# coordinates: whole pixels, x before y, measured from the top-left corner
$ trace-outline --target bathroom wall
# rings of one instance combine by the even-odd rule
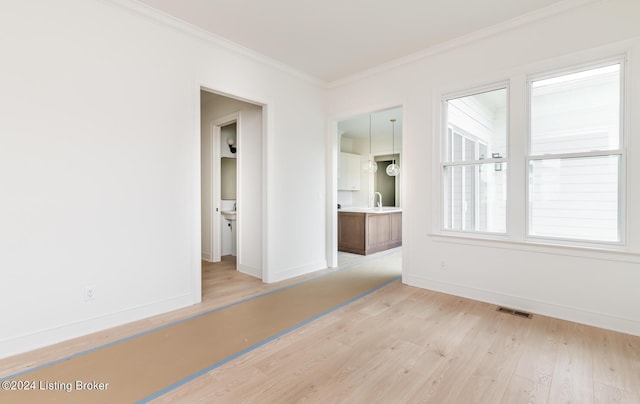
[[[237,158],[237,153],[232,153],[227,140],[231,139],[235,147],[237,144],[237,123],[234,123],[221,127],[220,146],[220,156],[222,157]],[[236,146],[236,151],[238,150]]]
[[[220,196],[222,200],[237,200],[237,171],[236,158],[222,157],[220,160]]]

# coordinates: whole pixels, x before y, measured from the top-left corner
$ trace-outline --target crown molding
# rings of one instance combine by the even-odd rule
[[[381,73],[402,66],[442,53],[449,51],[492,36],[562,13],[566,11],[581,7],[586,5],[606,1],[604,0],[566,0],[531,12],[471,33],[445,42],[440,43],[420,51],[393,60],[338,80],[328,83],[328,88],[335,88],[349,84]]]
[[[210,32],[164,12],[151,7],[136,0],[100,0],[102,1],[113,4],[147,18],[202,40],[216,46],[219,46],[239,55],[244,56],[254,61],[261,63],[314,85],[324,88],[328,87],[329,83],[316,77],[312,76],[267,56],[256,51],[238,44],[225,38]]]
[[[455,49],[494,35],[520,27],[533,22],[593,3],[603,2],[607,0],[566,0],[471,33],[430,47],[414,53],[384,63],[343,78],[329,82],[308,74],[258,52],[203,29],[178,18],[149,6],[136,0],[101,0],[121,7],[135,13],[214,45],[218,46],[257,62],[263,64],[316,86],[327,89],[336,88],[342,86],[442,53]]]

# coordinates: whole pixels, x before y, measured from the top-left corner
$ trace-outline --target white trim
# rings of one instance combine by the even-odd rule
[[[312,84],[323,88],[327,88],[327,82],[319,79],[249,48],[240,45],[227,39],[184,21],[169,14],[137,1],[127,0],[103,0],[144,16],[164,25],[168,26],[207,42],[224,48],[235,53],[249,58],[260,63],[264,64]]]
[[[262,279],[262,273],[260,269],[242,264],[237,264],[237,271],[250,276],[260,279]]]
[[[327,177],[326,184],[327,190],[326,221],[327,265],[330,269],[338,266],[338,248],[337,225],[338,182],[337,180],[338,166],[338,158],[340,151],[340,143],[341,135],[338,130],[338,120],[330,120],[327,126],[328,135],[327,136]]]
[[[299,276],[308,274],[319,270],[319,268],[327,268],[327,260],[320,260],[318,261],[301,266],[293,268],[288,269],[283,271],[272,274],[266,279],[263,278],[263,282],[268,283],[272,283],[281,281],[293,278]]]
[[[535,155],[527,156],[527,161],[536,160],[557,160],[561,159],[582,158],[599,157],[616,156],[614,155],[623,156],[624,154],[624,149],[616,149],[614,150],[605,150],[597,151],[581,152],[571,153],[553,154]]]
[[[509,98],[509,89],[511,84],[509,79],[503,79],[501,80],[493,81],[488,83],[467,87],[462,87],[451,91],[443,92],[440,99],[445,103],[451,100],[485,93],[505,89],[507,94],[507,102]]]
[[[621,79],[623,79],[627,56],[626,52],[615,55],[604,57],[596,58],[590,61],[585,61],[571,64],[571,63],[558,67],[538,71],[534,73],[527,74],[527,89],[531,90],[533,81],[539,81],[558,76],[567,75],[600,68],[615,64],[620,64],[620,73]]]
[[[142,15],[157,22],[198,38],[279,70],[322,88],[331,89],[344,85],[423,59],[445,52],[503,32],[577,8],[603,0],[565,0],[494,25],[448,41],[440,43],[406,56],[401,57],[343,78],[329,82],[315,77],[251,49],[238,44],[145,4],[134,0],[102,0]]]
[[[517,309],[551,317],[634,335],[640,336],[640,322],[631,319],[600,312],[587,310],[569,306],[556,304],[535,299],[501,293],[442,281],[408,274],[403,280],[408,285],[413,286],[497,305],[507,306]]]
[[[332,82],[328,83],[328,88],[334,88],[349,84],[423,59],[458,48],[483,39],[492,36],[562,13],[572,9],[584,6],[593,3],[598,2],[603,0],[565,0],[526,14],[494,25],[448,41],[440,43],[417,52],[382,64],[377,66]]]
[[[577,258],[584,258],[636,264],[640,264],[640,253],[630,251],[626,248],[612,248],[609,246],[589,244],[581,244],[573,243],[569,245],[565,244],[546,242],[539,240],[515,241],[499,235],[469,233],[463,234],[450,232],[448,233],[431,233],[426,235],[436,242],[449,243],[487,248],[491,248],[561,256],[565,256]]]
[[[240,271],[240,266],[244,266],[243,261],[244,254],[242,252],[243,249],[242,234],[244,210],[242,205],[244,199],[242,196],[242,188],[240,185],[240,181],[243,177],[242,160],[243,162],[242,151],[242,145],[243,141],[242,130],[242,113],[237,111],[235,120],[236,126],[236,165],[237,169],[236,178],[236,219],[235,228],[236,264],[236,270]]]
[[[21,353],[48,346],[75,338],[136,321],[146,319],[161,314],[167,313],[194,304],[191,292],[149,303],[89,318],[60,325],[50,328],[13,336],[0,341],[0,359]]]
[[[273,153],[269,153],[269,147],[272,147],[268,134],[273,132],[269,130],[271,123],[269,116],[273,111],[272,106],[265,103],[261,103],[262,115],[262,168],[262,178],[261,211],[262,219],[261,250],[262,259],[261,263],[262,267],[260,278],[264,281],[264,278],[270,273],[269,256],[269,212],[269,200],[268,195],[269,173],[268,156]]]

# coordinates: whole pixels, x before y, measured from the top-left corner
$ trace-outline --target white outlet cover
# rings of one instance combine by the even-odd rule
[[[95,285],[85,286],[83,295],[84,297],[84,301],[90,301],[95,299],[96,293],[96,287]]]

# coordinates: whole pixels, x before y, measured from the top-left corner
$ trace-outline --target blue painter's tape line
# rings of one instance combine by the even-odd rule
[[[322,317],[360,299],[402,278],[399,276],[379,285],[372,289],[342,303],[326,311],[312,317],[255,344],[224,359],[185,378],[143,399],[138,401],[138,403],[146,403],[163,395],[178,387],[203,375],[210,371],[215,369],[237,358],[293,331]]]

